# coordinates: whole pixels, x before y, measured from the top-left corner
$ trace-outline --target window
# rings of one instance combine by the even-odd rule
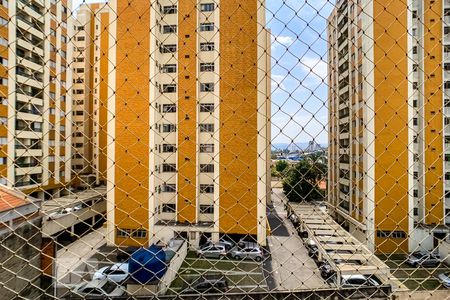
[[[418,49],[417,46],[414,46],[413,49],[413,54],[417,54],[418,53]]]
[[[85,36],[78,36],[77,39],[77,41],[85,41]]]
[[[5,39],[0,37],[0,45],[3,46],[7,47],[8,45],[8,41]]]
[[[8,141],[6,137],[0,137],[0,145],[6,145]]]
[[[147,235],[147,231],[144,229],[128,229],[118,228],[116,233],[117,237],[122,237],[127,238],[131,237],[136,238],[145,238]]]
[[[162,172],[165,173],[175,173],[177,171],[176,168],[176,164],[169,164],[165,163],[163,164],[162,165]]]
[[[200,83],[200,91],[203,92],[214,92],[214,83]]]
[[[7,164],[7,157],[1,157],[0,160],[0,164],[2,165]]]
[[[200,153],[214,153],[214,144],[200,144]]]
[[[162,13],[165,14],[176,14],[177,12],[177,7],[176,5],[172,5],[170,6],[164,6],[162,9]]]
[[[200,5],[200,11],[203,12],[210,12],[214,11],[215,7],[215,4],[213,3],[205,3]]]
[[[162,45],[160,48],[160,52],[163,53],[173,53],[177,51],[177,45],[173,44],[169,44],[167,45]]]
[[[213,103],[209,103],[205,104],[200,104],[200,112],[214,112],[215,107]]]
[[[215,46],[213,42],[207,42],[205,43],[200,43],[200,51],[213,51],[215,50]]]
[[[6,8],[8,8],[8,1],[6,0],[2,0],[0,1],[2,5]]]
[[[418,208],[413,208],[413,214],[414,216],[418,216],[418,212],[419,212]]]
[[[176,191],[176,185],[174,184],[168,184],[164,183],[166,184],[161,185],[161,192],[164,193],[175,193]]]
[[[162,152],[165,153],[169,153],[176,152],[176,146],[172,144],[163,144],[162,147]]]
[[[213,173],[214,171],[214,164],[200,164],[200,172],[203,173]]]
[[[214,72],[215,68],[215,64],[213,63],[200,63],[200,71],[203,72]]]
[[[177,25],[164,25],[163,27],[163,31],[161,31],[165,34],[172,33],[176,33],[177,31]]]
[[[8,60],[6,58],[0,57],[0,64],[2,64],[4,66],[8,66]]]
[[[162,73],[176,73],[177,71],[177,65],[175,64],[167,64],[163,65],[161,69]]]
[[[64,35],[61,36],[61,40],[63,43],[67,43],[67,37]]]
[[[162,204],[162,212],[165,213],[175,213],[176,211],[176,206],[175,204],[171,204],[165,203],[166,204]]]
[[[164,113],[175,113],[176,111],[176,105],[174,104],[163,104],[162,111]]]
[[[200,205],[200,213],[205,214],[214,214],[214,206],[212,205]]]
[[[418,124],[418,118],[413,118],[413,125],[417,126]]]
[[[162,127],[162,132],[176,132],[176,125],[174,124],[163,124]]]
[[[214,31],[214,23],[201,23],[200,26],[200,30],[201,32],[206,31]]]
[[[214,132],[214,124],[199,124],[200,132]]]
[[[4,19],[5,18],[0,17],[0,26],[7,26],[8,24],[8,20]]]
[[[403,231],[385,231],[377,230],[377,237],[382,238],[389,238],[402,239],[406,238],[406,233]]]
[[[0,84],[3,85],[8,85],[8,79],[6,78],[0,78]]]
[[[200,193],[207,193],[209,194],[214,193],[214,185],[212,184],[200,184]]]
[[[177,89],[177,88],[176,84],[163,84],[162,93],[175,93]]]

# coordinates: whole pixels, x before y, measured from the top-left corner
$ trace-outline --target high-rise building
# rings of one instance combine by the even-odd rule
[[[74,185],[79,186],[91,186],[95,184],[106,183],[107,121],[108,71],[109,21],[109,14],[110,6],[105,2],[100,3],[82,4],[78,9],[74,24],[75,34],[73,41],[74,46],[73,69],[74,74],[73,89],[73,131],[72,144],[73,148],[72,167],[74,174]]]
[[[339,220],[343,222],[356,237],[365,242],[375,251],[386,253],[412,251],[416,249],[433,249],[448,232],[446,213],[450,207],[450,198],[449,131],[447,127],[450,123],[450,79],[446,71],[450,48],[447,44],[450,25],[447,15],[450,11],[450,2],[441,0],[379,2],[366,0],[352,1],[338,1],[335,9],[329,18],[328,34],[329,42],[329,188],[329,200]]]
[[[252,235],[260,244],[265,244],[267,227],[266,204],[270,157],[270,37],[265,27],[265,8],[263,0],[196,1],[182,0],[137,1],[113,0],[111,4],[110,31],[115,37],[109,39],[108,153],[108,213],[107,218],[109,243],[121,245],[143,245],[161,240],[166,242],[175,235],[187,238],[194,246],[202,237],[217,240],[221,234],[240,236]]]
[[[61,1],[39,0],[21,1],[0,1],[0,70],[0,142],[1,146],[0,157],[0,183],[16,188],[41,199],[48,198],[59,193],[71,179],[70,167],[71,153],[71,109],[72,103],[70,90],[72,74],[67,62],[72,56],[72,49],[69,45],[69,39],[72,33],[72,24],[70,16],[71,1]]]

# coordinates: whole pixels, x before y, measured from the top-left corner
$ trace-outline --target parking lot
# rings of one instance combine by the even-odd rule
[[[412,290],[428,290],[445,289],[438,280],[437,276],[441,273],[450,271],[450,267],[449,267],[442,263],[436,268],[417,267],[413,267],[405,263],[407,256],[399,254],[395,254],[388,257],[384,256],[379,256],[390,268],[393,275],[409,289]]]
[[[178,273],[177,277],[173,282],[167,294],[175,294],[181,292],[190,285],[189,283],[205,274],[223,274],[227,281],[229,288],[229,292],[236,293],[245,291],[248,292],[254,292],[267,291],[268,287],[264,276],[263,267],[263,262],[258,262],[250,260],[236,260],[226,257],[220,259],[202,258],[197,257],[196,253],[191,251],[188,254]]]

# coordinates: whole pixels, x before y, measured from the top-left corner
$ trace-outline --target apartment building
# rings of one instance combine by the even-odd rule
[[[223,234],[239,237],[252,236],[261,244],[266,244],[266,199],[268,195],[270,152],[270,37],[265,28],[265,8],[263,0],[238,1],[184,0],[135,1],[113,0],[110,4],[112,12],[110,16],[110,30],[115,36],[109,39],[108,141],[107,156],[108,212],[107,219],[109,243],[119,245],[144,245],[180,236],[189,240],[191,245],[197,245],[200,239],[209,238],[216,240]]]
[[[74,26],[75,33],[73,41],[74,46],[73,69],[74,76],[73,83],[73,105],[72,144],[73,148],[72,167],[74,178],[74,185],[79,186],[89,186],[106,183],[106,165],[107,115],[108,73],[109,21],[109,13],[110,7],[106,2],[101,3],[83,4],[78,8]]]
[[[338,219],[344,223],[353,234],[375,251],[384,253],[409,252],[418,249],[432,250],[448,233],[450,199],[450,132],[448,126],[450,122],[450,78],[446,69],[450,51],[448,35],[450,31],[450,1],[436,0],[421,0],[384,2],[364,0],[352,1],[340,1],[328,19],[329,60],[329,201]]]
[[[68,46],[72,25],[68,12],[71,6],[71,1],[59,1],[39,0],[21,1],[0,1],[0,57],[1,63],[0,102],[0,183],[8,186],[17,188],[40,199],[48,198],[59,193],[71,179],[70,171],[71,119],[67,114],[71,109],[71,98],[69,88],[66,83],[72,81],[72,73],[68,67],[67,58],[73,54]]]

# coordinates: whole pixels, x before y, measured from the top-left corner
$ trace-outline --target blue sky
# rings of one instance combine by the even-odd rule
[[[272,86],[273,93],[272,98],[272,133],[273,143],[307,142],[313,139],[322,144],[327,144],[327,125],[328,121],[327,108],[327,49],[326,20],[333,8],[334,0],[266,0],[267,10],[267,26],[271,29],[273,37],[272,42],[272,77],[273,81]],[[74,8],[85,2],[99,2],[91,0],[73,0]]]

